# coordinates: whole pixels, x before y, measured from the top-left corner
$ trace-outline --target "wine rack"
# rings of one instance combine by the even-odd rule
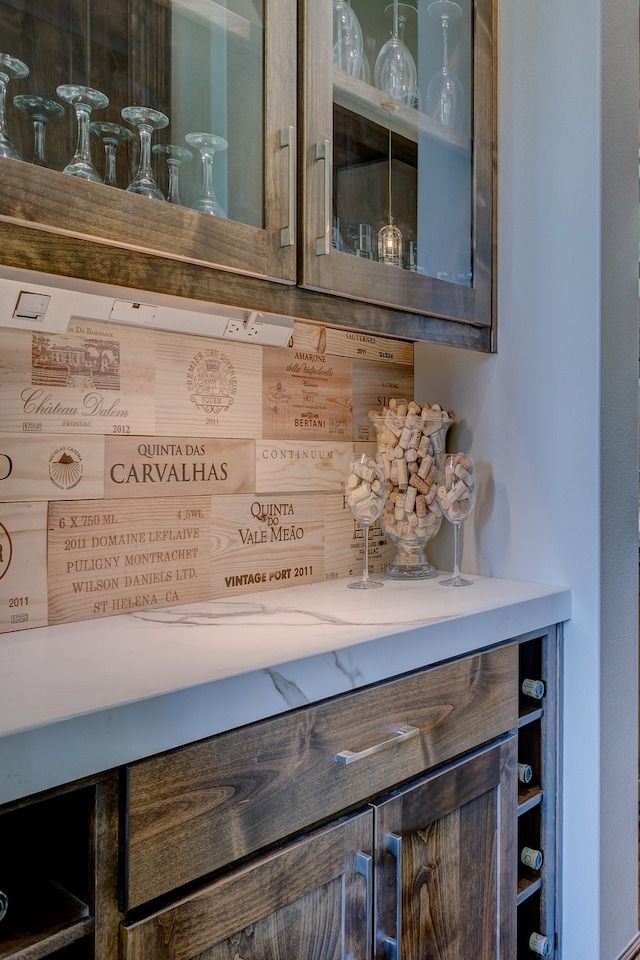
[[[112,794],[111,805],[115,805],[115,786],[98,781],[84,783],[71,790],[63,789],[47,793],[37,801],[21,802],[6,808],[0,817],[0,889],[6,897],[6,912],[0,922],[0,960],[91,960],[95,953],[98,937],[102,935],[106,898],[113,895],[116,882],[103,882],[106,839],[115,844],[105,831],[105,800]]]
[[[531,766],[532,776],[529,783],[518,782],[518,844],[517,925],[518,960],[532,960],[537,954],[529,946],[531,934],[540,934],[552,944],[552,957],[557,958],[558,933],[556,919],[556,889],[558,881],[558,859],[556,831],[558,800],[557,702],[558,698],[559,648],[556,628],[547,633],[534,635],[520,643],[519,667],[518,763]],[[533,869],[521,861],[523,847],[542,852],[542,864],[539,870]],[[527,696],[521,688],[524,680],[540,680],[544,685],[543,697]]]

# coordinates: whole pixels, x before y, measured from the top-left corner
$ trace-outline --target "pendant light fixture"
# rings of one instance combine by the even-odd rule
[[[403,240],[401,230],[393,223],[392,206],[392,139],[391,130],[389,130],[388,165],[388,222],[382,226],[378,233],[377,244],[379,261],[397,267],[402,267],[402,258]]]

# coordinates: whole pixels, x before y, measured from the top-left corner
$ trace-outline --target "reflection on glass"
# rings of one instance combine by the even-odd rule
[[[407,19],[399,14],[399,0],[394,0],[392,11],[393,17],[393,27],[390,39],[384,44],[377,57],[374,74],[375,84],[378,88],[388,94],[392,99],[411,107],[417,104],[418,89],[417,84],[417,71],[414,59],[404,40],[404,32]]]
[[[182,202],[180,195],[179,180],[179,170],[182,163],[191,160],[193,156],[192,152],[186,148],[179,145],[171,144],[160,144],[153,147],[152,152],[165,157],[168,171],[168,184],[167,201],[170,203],[180,205]]]
[[[13,98],[14,105],[32,120],[34,132],[34,146],[32,163],[42,166],[47,166],[45,150],[45,131],[47,123],[52,119],[59,118],[64,115],[64,109],[60,103],[40,96],[26,95],[18,95]]]
[[[105,152],[105,168],[104,183],[113,187],[117,186],[117,148],[119,144],[129,142],[132,138],[132,132],[118,124],[107,122],[91,122],[89,131],[95,136],[101,138]]]
[[[22,79],[29,75],[29,69],[25,63],[15,57],[5,53],[0,53],[0,157],[16,159],[21,159],[21,155],[10,139],[7,131],[6,114],[6,95],[8,83],[13,79]]]
[[[92,110],[106,108],[109,103],[109,98],[103,93],[92,88],[80,85],[68,84],[58,86],[57,93],[60,98],[72,104],[75,110],[78,128],[76,150],[72,160],[65,166],[63,173],[94,182],[103,182],[91,159],[89,135],[89,126]]]
[[[457,132],[462,132],[465,124],[465,98],[461,82],[449,66],[448,43],[449,23],[462,17],[462,8],[453,0],[433,0],[428,9],[429,16],[441,22],[442,36],[442,66],[432,79],[427,90],[426,111],[429,116],[446,127]]]
[[[361,77],[365,67],[362,30],[359,21],[348,0],[333,0],[333,60],[335,67],[355,77]]]

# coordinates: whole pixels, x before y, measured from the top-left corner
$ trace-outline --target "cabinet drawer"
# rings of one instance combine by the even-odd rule
[[[131,766],[127,768],[126,899],[130,909],[290,835],[512,729],[517,724],[517,647],[508,646],[404,677],[257,723]],[[348,762],[337,762],[337,753],[354,751]]]

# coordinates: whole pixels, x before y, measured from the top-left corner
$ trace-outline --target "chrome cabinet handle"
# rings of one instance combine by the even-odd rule
[[[332,205],[332,167],[331,142],[328,138],[316,144],[316,162],[324,161],[324,232],[316,241],[316,256],[330,255],[331,247]]]
[[[395,859],[395,937],[381,936],[385,951],[386,960],[401,960],[402,928],[402,837],[393,833],[384,835],[384,847]]]
[[[360,751],[343,750],[335,755],[335,762],[340,765],[349,765],[381,752],[395,745],[419,736],[420,732],[419,728],[411,726],[405,725],[396,728],[392,737],[373,746]]]
[[[289,224],[281,229],[280,234],[280,244],[282,248],[295,245],[296,213],[297,186],[296,179],[296,151],[295,128],[292,124],[281,129],[280,136],[280,149],[288,148],[289,152],[288,183],[288,210]]]
[[[366,901],[365,914],[366,936],[365,958],[370,958],[372,954],[373,912],[373,856],[361,852],[356,853],[355,869],[357,874],[365,878],[366,888]]]
[[[0,890],[0,922],[4,919],[7,913],[8,909],[9,902],[8,897],[5,893]]]

